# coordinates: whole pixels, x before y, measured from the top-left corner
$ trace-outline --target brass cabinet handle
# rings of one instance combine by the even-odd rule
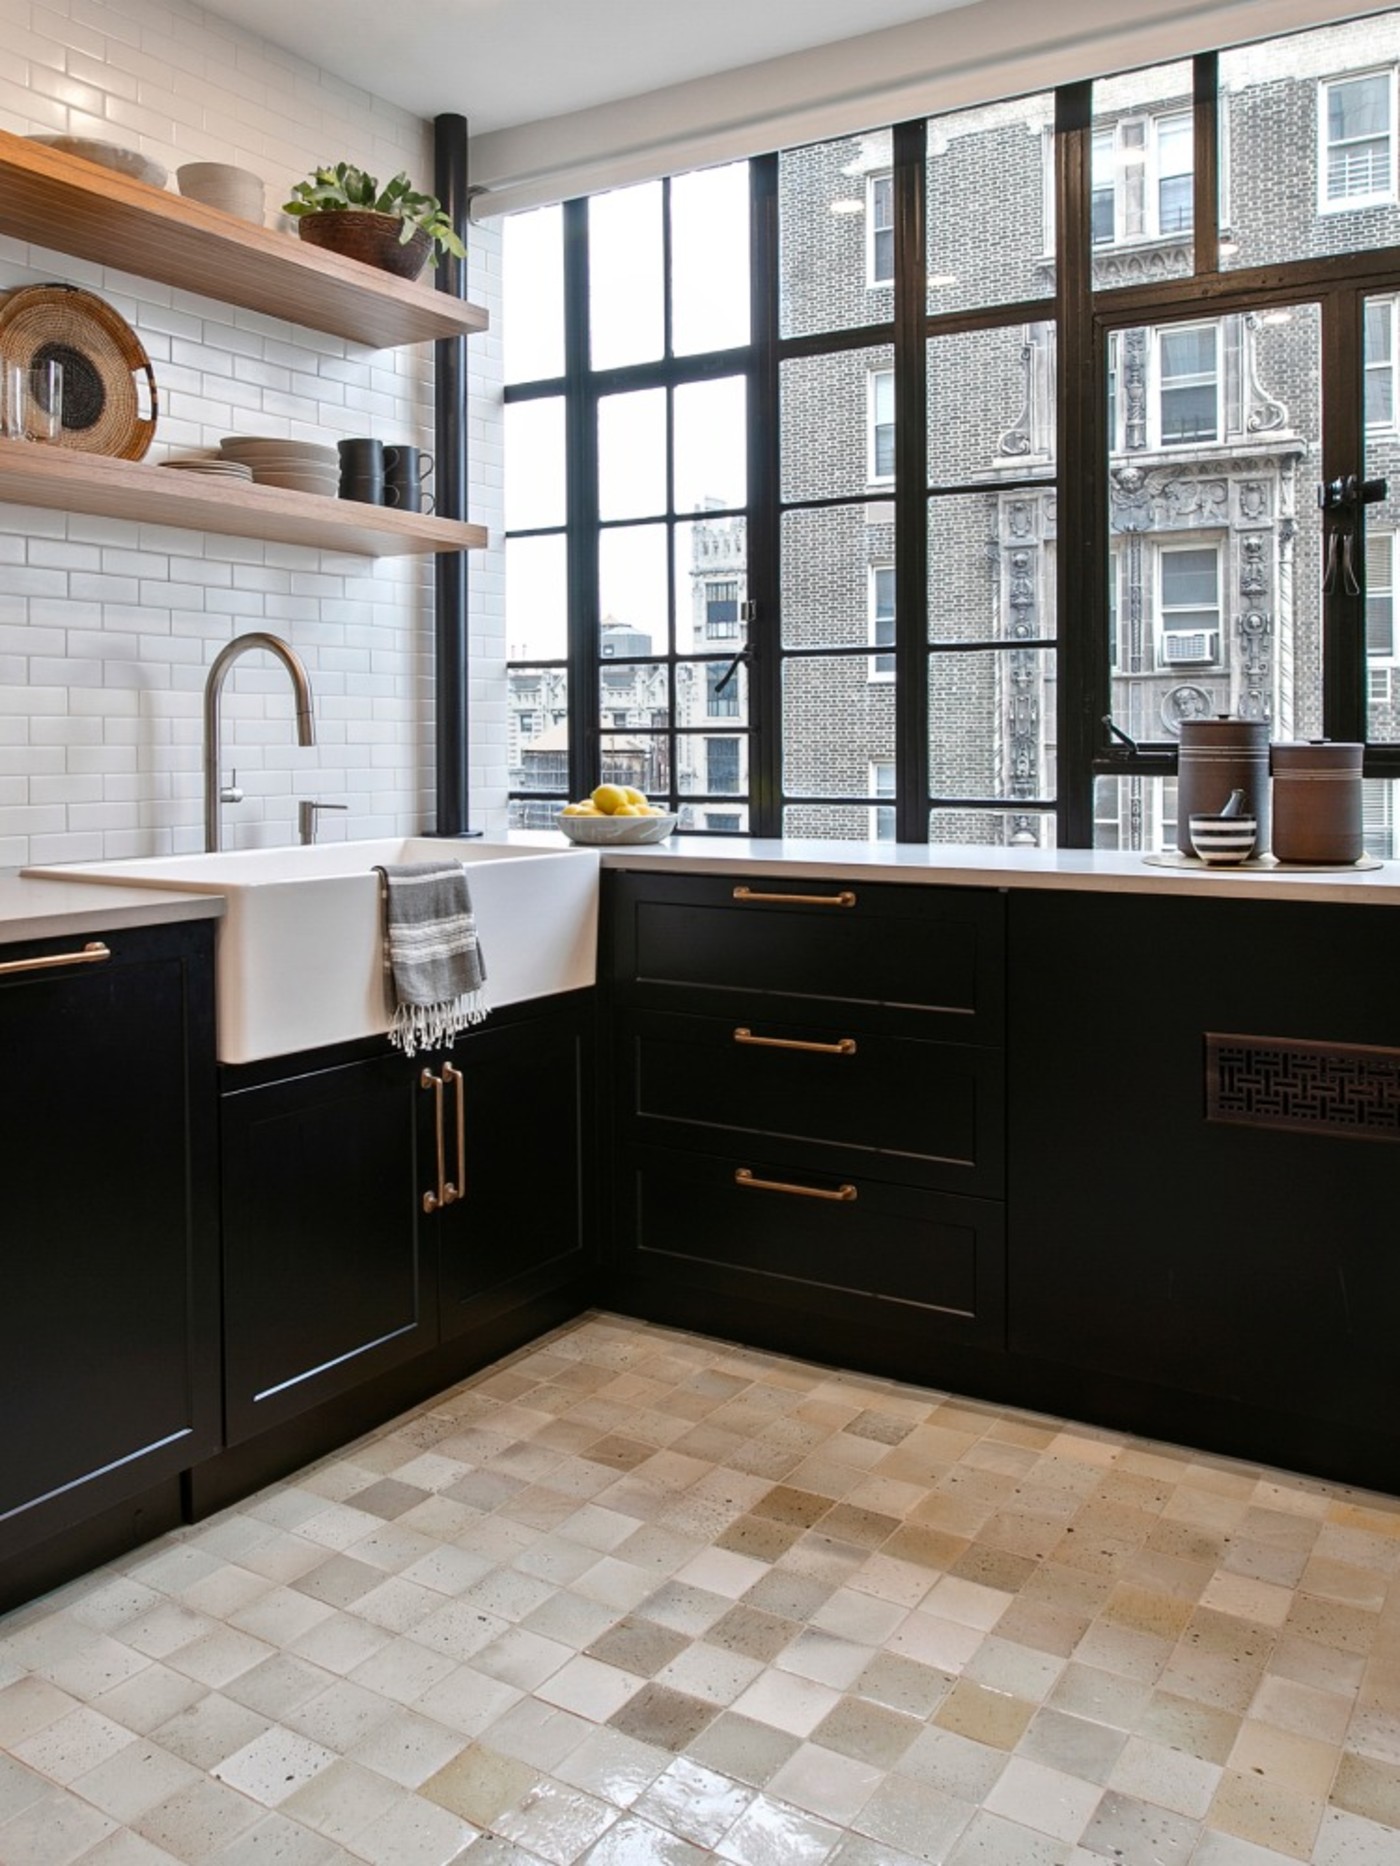
[[[100,941],[90,942],[79,952],[57,954],[22,960],[14,960],[0,963],[0,974],[16,974],[74,965],[101,963],[111,958],[110,949]]]
[[[757,1036],[745,1027],[737,1027],[733,1032],[733,1042],[741,1045],[773,1048],[817,1054],[840,1056],[851,1056],[857,1053],[857,1044],[855,1039],[844,1037],[833,1042],[824,1042]]]
[[[759,892],[741,884],[733,888],[734,900],[762,903],[787,903],[850,908],[856,905],[857,897],[854,891],[843,890],[833,895]]]
[[[854,1202],[858,1196],[857,1188],[848,1182],[835,1189],[823,1189],[757,1178],[749,1168],[735,1168],[734,1181],[740,1188],[762,1190],[835,1202]]]
[[[455,1181],[447,1184],[444,1202],[449,1203],[465,1198],[466,1190],[465,1167],[465,1134],[464,1075],[449,1063],[443,1063],[443,1080],[455,1083],[457,1172]]]
[[[436,1145],[436,1191],[429,1190],[422,1193],[422,1209],[429,1216],[449,1203],[451,1190],[445,1176],[444,1111],[443,1100],[444,1080],[425,1067],[420,1074],[420,1088],[433,1090]]]

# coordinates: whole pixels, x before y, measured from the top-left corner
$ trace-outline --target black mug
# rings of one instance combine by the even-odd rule
[[[382,441],[370,438],[342,439],[338,444],[340,460],[340,494],[342,498],[373,504],[385,504],[385,450]]]
[[[422,492],[421,479],[433,473],[434,457],[424,450],[408,445],[390,445],[384,449],[386,491],[391,490],[398,496],[390,502],[405,510],[420,511],[434,509],[433,495]]]

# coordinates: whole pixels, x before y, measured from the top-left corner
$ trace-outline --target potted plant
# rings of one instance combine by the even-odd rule
[[[379,267],[404,278],[415,279],[436,247],[463,258],[466,251],[436,196],[416,191],[405,171],[396,175],[382,188],[375,177],[343,161],[332,168],[317,168],[309,179],[296,183],[283,211],[296,218],[299,236],[308,242]]]

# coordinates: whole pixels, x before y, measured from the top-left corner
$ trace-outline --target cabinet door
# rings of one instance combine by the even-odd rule
[[[1395,968],[1393,912],[1380,908],[1193,899],[1026,894],[1012,900],[1009,1171],[1010,1341],[1016,1352],[1178,1392],[1286,1414],[1392,1431],[1400,1401],[1400,1253],[1395,1248],[1394,1195],[1399,1158],[1393,1085],[1400,1048],[1400,1000],[1384,984]],[[1389,1073],[1389,1138],[1341,1138],[1326,1128],[1332,1096],[1324,1084],[1289,1083],[1289,1044],[1363,1046]],[[1272,1051],[1278,1075],[1257,1085],[1267,1122],[1241,1125],[1210,1118],[1208,1033],[1233,1033]],[[1375,1113],[1383,1117],[1386,1094],[1375,1075]]]
[[[0,1557],[57,1533],[179,1471],[218,1445],[218,1293],[211,923],[107,932],[0,949],[0,962],[20,967],[100,941],[111,957],[73,967],[0,972],[0,1166],[5,1206],[0,1248],[5,1283],[0,1315]]]
[[[478,1325],[536,1293],[581,1274],[585,1264],[585,1068],[589,1059],[579,1016],[570,1012],[474,1033],[444,1058],[461,1077],[449,1080],[445,1122],[448,1178],[459,1184],[460,1199],[425,1222],[437,1238],[443,1336],[448,1337]],[[461,1098],[464,1173],[458,1169],[456,1118],[458,1094]]]
[[[417,1156],[419,1066],[389,1055],[228,1094],[223,1101],[226,1400],[228,1440],[238,1443],[432,1347],[436,1340],[436,1289],[425,1247],[417,1183],[427,1175]]]

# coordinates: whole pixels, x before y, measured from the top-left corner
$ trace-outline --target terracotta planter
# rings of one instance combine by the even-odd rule
[[[308,243],[376,267],[407,279],[417,279],[432,252],[432,238],[421,229],[416,229],[408,243],[401,243],[402,221],[395,216],[368,211],[344,210],[303,215],[296,220],[299,237]]]

